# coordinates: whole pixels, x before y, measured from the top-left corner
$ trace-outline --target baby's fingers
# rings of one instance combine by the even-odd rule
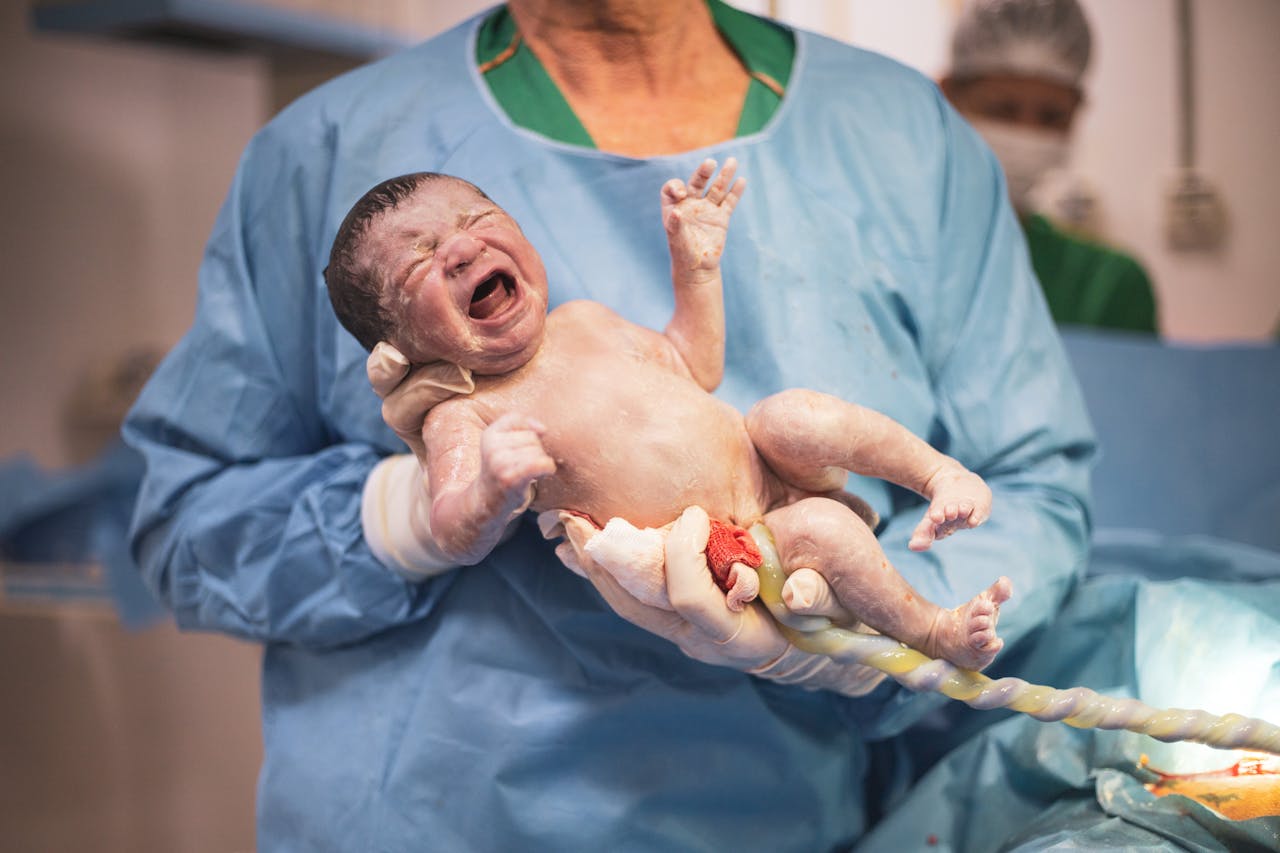
[[[696,196],[701,197],[706,190],[709,183],[717,168],[717,162],[709,157],[702,162],[690,177],[688,184],[689,191]]]
[[[726,160],[722,170],[711,185],[706,197],[710,201],[717,205],[721,204],[729,193],[730,187],[734,186],[733,179],[736,172],[737,162],[735,158],[731,157]]]
[[[732,186],[722,205],[726,209],[731,213],[735,209],[737,204],[743,195],[747,182],[745,178],[739,177]]]
[[[537,419],[518,413],[512,412],[503,415],[497,419],[485,431],[494,434],[507,434],[523,432],[527,432],[537,436],[543,435],[546,430],[545,426]]]
[[[542,478],[554,474],[556,469],[554,460],[539,449],[528,453],[504,452],[496,454],[488,461],[488,482],[496,489],[503,504],[510,507],[527,508],[533,497],[533,484]]]
[[[673,178],[665,183],[662,188],[661,193],[663,202],[669,204],[677,203],[685,199],[689,195],[689,190],[686,186],[683,181]]]

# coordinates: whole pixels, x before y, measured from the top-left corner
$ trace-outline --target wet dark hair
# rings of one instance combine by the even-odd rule
[[[359,257],[365,238],[380,215],[395,208],[427,184],[442,180],[457,182],[472,189],[483,198],[489,199],[483,191],[464,179],[436,172],[415,172],[388,179],[368,190],[345,215],[332,245],[328,264],[323,273],[331,304],[340,323],[369,351],[396,330],[398,319],[387,307],[383,290],[386,284],[382,270],[377,264],[361,263]]]

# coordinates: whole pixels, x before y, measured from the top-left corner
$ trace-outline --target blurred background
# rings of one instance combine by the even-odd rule
[[[257,707],[258,649],[225,638],[178,634],[119,567],[133,460],[118,451],[118,423],[156,359],[183,335],[194,313],[196,273],[204,244],[245,143],[282,105],[332,75],[424,38],[491,5],[477,0],[74,0],[34,3],[0,3],[0,180],[11,200],[0,218],[5,310],[0,311],[0,533],[5,534],[0,610],[0,850],[232,851],[253,849],[253,791],[261,748]],[[1280,97],[1280,4],[1274,0],[1081,0],[1093,28],[1094,50],[1064,191],[1045,191],[1045,209],[1088,209],[1078,228],[1139,258],[1149,272],[1160,307],[1160,334],[1167,342],[1205,346],[1272,340],[1280,326],[1280,244],[1271,231],[1280,218]],[[737,0],[734,5],[891,55],[936,79],[944,72],[959,0]],[[1190,191],[1204,221],[1202,239],[1179,243],[1169,224]],[[1274,389],[1277,376],[1255,379]]]

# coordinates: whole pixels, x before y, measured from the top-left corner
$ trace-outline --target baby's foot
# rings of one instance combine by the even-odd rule
[[[1005,643],[996,633],[1000,605],[1011,597],[1011,583],[1007,577],[1000,577],[995,583],[965,604],[951,610],[940,610],[926,652],[936,658],[942,658],[961,668],[978,671],[989,665]]]
[[[914,551],[928,550],[933,542],[946,537],[959,530],[978,527],[991,515],[992,493],[981,477],[965,469],[948,465],[935,474],[926,486],[925,494],[931,498],[930,506],[913,532],[907,547]]]

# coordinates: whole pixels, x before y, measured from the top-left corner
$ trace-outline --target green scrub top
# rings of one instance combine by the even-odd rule
[[[483,23],[477,36],[476,61],[496,101],[515,124],[560,142],[594,148],[594,142],[536,56],[525,45],[507,8],[504,4],[495,10]],[[780,104],[788,82],[795,53],[794,37],[790,31],[727,5],[719,0],[707,0],[717,29],[749,71],[751,79],[735,135],[744,136],[761,130]]]
[[[1156,303],[1150,280],[1141,265],[1132,257],[1103,245],[1070,235],[1058,229],[1045,217],[1033,214],[1022,221],[1034,270],[1041,284],[1055,322],[1060,325],[1079,325],[1151,333],[1157,333]]]

